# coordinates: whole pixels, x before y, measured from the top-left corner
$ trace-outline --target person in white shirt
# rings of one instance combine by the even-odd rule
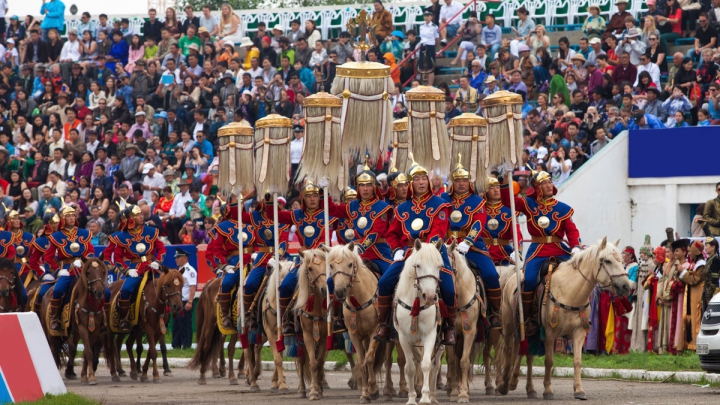
[[[438,27],[432,22],[433,18],[433,13],[427,8],[424,13],[424,24],[419,25],[419,44],[420,48],[417,55],[418,59],[418,69],[427,69],[435,66],[436,47],[440,34]],[[434,83],[434,73],[430,73],[428,76],[428,83]]]
[[[462,13],[459,12],[463,9],[463,5],[453,0],[444,0],[444,3],[441,7],[439,17],[439,22],[441,26],[446,23],[448,24],[439,31],[442,38],[441,43],[442,46],[446,46],[448,37],[453,38],[457,35],[462,21]]]
[[[637,87],[640,79],[640,74],[643,72],[647,72],[650,74],[653,84],[654,82],[657,87],[661,77],[660,69],[657,64],[652,63],[649,56],[645,54],[640,56],[640,65],[637,66],[637,77],[633,87]]]
[[[81,56],[79,47],[81,42],[78,39],[78,29],[73,28],[68,31],[68,39],[64,44],[62,48],[59,60],[62,70],[63,78],[67,81],[70,76],[70,69],[73,63],[79,61]]]
[[[294,138],[291,142],[290,146],[291,172],[291,178],[294,178],[298,170],[300,161],[302,157],[303,150],[304,144],[304,128],[297,124],[294,128]]]
[[[180,189],[180,193],[175,195],[172,206],[168,214],[165,218],[166,222],[166,232],[171,243],[172,244],[180,244],[179,232],[182,228],[185,219],[187,215],[187,209],[186,204],[192,200],[189,190],[190,190],[190,182],[186,179],[182,179],[178,185]]]
[[[175,260],[179,270],[183,276],[184,282],[181,293],[183,305],[183,310],[174,319],[172,331],[172,347],[178,349],[188,349],[191,347],[193,334],[192,329],[192,319],[193,303],[197,287],[197,270],[189,264],[189,254],[184,250],[180,248],[176,248],[175,255]]]
[[[50,164],[48,168],[48,173],[55,172],[60,173],[60,174],[64,173],[66,168],[67,162],[63,157],[64,150],[61,148],[56,148],[52,151],[54,160]]]
[[[48,177],[48,182],[44,184],[39,186],[40,191],[45,187],[49,187],[52,191],[52,196],[60,198],[64,198],[67,190],[67,183],[62,180],[59,172],[50,170]]]
[[[147,201],[152,201],[152,192],[157,191],[160,195],[162,191],[166,184],[164,177],[159,173],[157,171],[154,165],[150,163],[146,163],[143,168],[142,173],[146,177],[144,177],[142,186],[143,192],[143,198]]]

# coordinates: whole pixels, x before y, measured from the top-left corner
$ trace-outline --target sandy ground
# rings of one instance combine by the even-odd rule
[[[297,404],[308,399],[298,399],[296,392],[297,377],[294,371],[285,374],[292,394],[282,396],[269,393],[270,383],[270,372],[264,372],[259,384],[262,392],[252,394],[243,380],[236,386],[229,385],[226,378],[218,379],[209,378],[204,386],[196,384],[198,373],[183,369],[173,369],[173,377],[163,377],[162,383],[141,383],[126,377],[119,383],[112,383],[107,370],[100,366],[98,376],[99,385],[93,386],[82,385],[78,380],[66,381],[67,390],[109,404],[190,404],[194,405],[209,404]],[[720,389],[704,388],[683,384],[671,384],[584,379],[583,384],[590,402],[606,404],[717,404],[720,400]],[[324,400],[317,402],[323,404],[359,404],[359,391],[351,391],[346,385],[350,374],[346,372],[326,372],[331,389],[324,391]],[[481,375],[471,383],[471,403],[492,404],[506,404],[531,401],[525,395],[524,378],[517,390],[504,397],[486,396]],[[568,404],[578,402],[572,398],[572,379],[554,379],[555,404]],[[537,392],[542,393],[542,379],[535,378],[534,382]],[[449,403],[449,398],[442,392],[438,398],[441,403]],[[392,402],[398,404],[406,403],[406,399],[394,398]],[[399,375],[394,375],[396,389]]]

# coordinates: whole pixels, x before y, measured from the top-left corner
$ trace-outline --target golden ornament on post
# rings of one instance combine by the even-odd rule
[[[469,181],[475,185],[475,190],[486,190],[486,167],[485,163],[488,159],[489,151],[486,144],[488,127],[485,118],[471,113],[465,113],[453,118],[449,122],[448,129],[451,142],[451,156],[461,156],[459,163],[460,163],[466,168],[470,175]]]
[[[412,153],[415,161],[427,169],[428,173],[438,173],[447,178],[451,161],[449,139],[447,133],[447,128],[444,120],[445,116],[445,94],[442,90],[428,86],[419,86],[406,92],[406,98],[408,105],[408,118],[407,135],[408,153]]]

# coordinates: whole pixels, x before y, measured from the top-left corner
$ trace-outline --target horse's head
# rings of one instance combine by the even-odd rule
[[[439,277],[440,269],[443,265],[443,260],[440,251],[443,242],[439,240],[433,244],[420,242],[419,240],[415,240],[414,251],[406,261],[403,273],[411,277],[416,289],[419,290],[420,295],[427,305],[433,305],[437,300],[437,290],[440,281]]]
[[[5,258],[0,258],[0,297],[10,297],[14,289],[18,287],[20,280],[14,263],[12,260]]]
[[[358,268],[363,265],[361,258],[354,251],[355,244],[352,242],[346,246],[339,245],[332,248],[328,255],[328,259],[330,267],[330,272],[334,285],[334,292],[337,300],[342,301],[346,299],[348,293],[348,289],[352,287],[357,277]]]
[[[183,309],[182,298],[182,290],[184,283],[184,279],[181,273],[176,270],[169,270],[166,266],[162,266],[162,274],[159,280],[159,287],[158,298],[168,306],[173,314],[177,314]]]
[[[602,289],[613,291],[617,295],[625,297],[629,295],[632,289],[630,280],[622,262],[621,254],[617,247],[619,239],[614,243],[608,242],[606,236],[599,243],[577,254],[573,257],[574,265],[578,267],[582,273],[583,266],[590,266],[590,271],[582,274],[587,274],[589,279],[600,285]]]
[[[81,273],[81,279],[87,286],[89,295],[90,293],[95,300],[103,300],[105,293],[105,288],[107,281],[107,268],[104,263],[104,261],[96,258],[88,258],[83,265]]]
[[[307,301],[310,295],[318,293],[322,296],[326,296],[327,288],[326,272],[325,265],[326,255],[329,249],[323,246],[323,248],[307,250],[299,253],[301,260],[301,264],[298,273],[298,286],[299,292],[296,301],[296,308],[302,307]]]

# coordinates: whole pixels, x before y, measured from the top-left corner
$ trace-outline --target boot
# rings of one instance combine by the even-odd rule
[[[379,326],[374,339],[380,341],[389,341],[392,337],[392,332],[390,326],[390,320],[389,318],[390,310],[393,300],[393,295],[387,296],[378,296],[378,306],[377,304]]]
[[[458,306],[447,306],[448,316],[445,320],[445,326],[443,330],[444,335],[441,343],[447,346],[451,346],[455,345],[456,341],[455,334],[455,327],[454,327],[457,311]]]
[[[130,305],[130,299],[126,300],[118,299],[117,303],[118,307],[118,316],[120,320],[118,327],[118,329],[122,331],[126,331],[130,330],[131,326],[128,317]]]
[[[342,303],[336,300],[334,295],[331,295],[331,301],[333,309],[334,318],[333,329],[332,334],[340,334],[347,331],[347,328],[344,322],[344,316],[342,307]]]
[[[232,298],[230,293],[221,293],[219,292],[217,296],[217,301],[220,306],[220,310],[223,316],[222,322],[222,326],[228,329],[233,328],[233,324],[230,306]]]
[[[61,327],[60,322],[58,318],[58,312],[61,305],[62,298],[57,299],[51,298],[49,301],[49,307],[51,322],[50,328],[55,331],[60,331]]]
[[[247,295],[243,294],[243,300],[244,308],[246,312],[245,317],[246,315],[246,321],[245,326],[249,329],[254,329],[258,327],[257,321],[255,317],[255,311],[250,311],[250,307],[251,307],[255,297],[255,294],[251,294]]]
[[[280,308],[279,315],[282,320],[282,336],[295,336],[295,326],[291,316],[290,317],[288,313],[287,308],[292,298],[280,298]]]
[[[525,320],[525,331],[527,336],[531,336],[537,333],[538,327],[535,317],[532,310],[535,293],[534,292],[526,292],[522,291],[522,299],[523,313]]]
[[[495,289],[491,289],[487,288],[487,296],[491,309],[491,313],[489,318],[490,324],[491,329],[497,329],[501,328],[500,312],[501,304],[501,299],[502,297],[500,288]]]

